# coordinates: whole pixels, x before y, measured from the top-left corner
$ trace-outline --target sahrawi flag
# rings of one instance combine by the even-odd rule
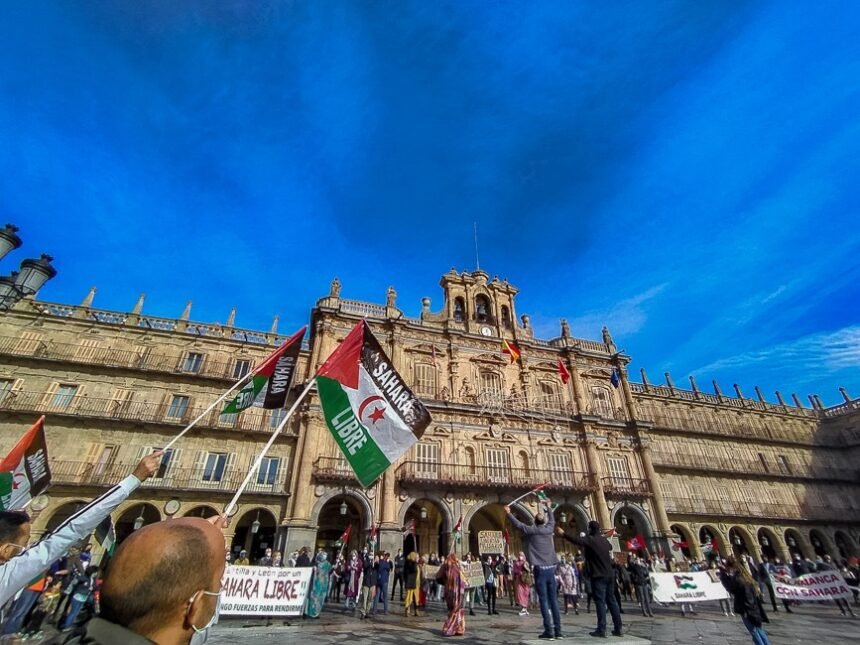
[[[540,502],[545,504],[549,502],[549,498],[543,490],[542,490],[545,485],[543,485],[539,488],[534,490],[533,492]],[[559,504],[553,502],[550,506],[553,513],[558,508]]]
[[[283,408],[292,381],[306,326],[299,330],[277,349],[254,371],[252,376],[235,397],[222,409],[222,414],[234,414],[246,409],[252,405],[264,387],[267,387],[263,403],[263,407],[267,409]]]
[[[422,436],[431,419],[424,405],[416,398],[395,369],[364,321],[360,321],[319,370],[316,376],[317,388],[327,425],[362,486],[369,487],[381,474]]]
[[[26,507],[31,499],[45,491],[50,484],[51,479],[44,428],[44,415],[23,436],[0,464],[0,510],[19,509]]]
[[[95,528],[94,536],[98,543],[102,546],[106,553],[112,556],[116,546],[116,538],[115,527],[111,516],[109,515]]]

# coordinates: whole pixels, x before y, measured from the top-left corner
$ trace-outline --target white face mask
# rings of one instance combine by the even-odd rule
[[[221,592],[212,592],[204,590],[202,592],[203,595],[217,596],[215,611],[207,624],[202,629],[191,624],[194,633],[190,641],[190,645],[202,645],[207,641],[210,628],[218,622],[220,614],[221,598]]]

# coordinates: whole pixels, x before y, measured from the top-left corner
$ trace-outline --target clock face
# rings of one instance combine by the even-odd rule
[[[33,498],[30,504],[30,508],[34,511],[39,512],[45,509],[49,505],[50,501],[50,497],[46,494],[42,494],[37,496]]]
[[[480,330],[481,334],[485,336],[491,336],[492,334],[492,330],[491,328],[487,326],[483,326]]]
[[[172,499],[165,502],[164,510],[167,515],[173,515],[178,512],[181,507],[181,502],[177,499]]]

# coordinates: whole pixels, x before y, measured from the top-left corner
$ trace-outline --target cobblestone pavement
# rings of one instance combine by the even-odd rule
[[[368,643],[424,643],[442,640],[441,627],[445,617],[443,605],[435,602],[420,618],[400,616],[401,604],[395,603],[391,608],[394,613],[362,621],[330,604],[320,619],[295,619],[286,624],[281,619],[266,626],[266,621],[226,619],[214,628],[208,642],[218,645],[241,643],[248,645],[265,645],[288,642],[360,645]],[[724,617],[715,603],[704,603],[694,616],[682,617],[676,607],[655,607],[655,619],[638,616],[632,604],[625,603],[625,634],[649,640],[655,645],[681,644],[686,645],[750,645],[751,639],[738,617]],[[771,623],[766,626],[772,645],[791,643],[838,645],[844,643],[860,643],[860,620],[842,616],[835,606],[807,604],[797,608],[789,615],[782,611],[770,615]],[[500,616],[490,616],[476,608],[474,617],[466,615],[466,636],[454,640],[458,642],[497,644],[533,641],[542,630],[541,614],[536,610],[527,617],[519,617],[515,611],[499,605]],[[602,642],[587,635],[596,625],[596,614],[582,612],[577,616],[572,613],[562,617],[563,630],[570,644],[589,641]],[[623,644],[623,639],[611,638],[605,642]]]

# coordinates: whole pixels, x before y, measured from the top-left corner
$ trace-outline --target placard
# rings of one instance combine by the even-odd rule
[[[651,573],[650,576],[654,599],[663,603],[696,602],[725,599],[729,599],[729,594],[716,575],[716,572],[703,571],[699,572]]]
[[[505,543],[502,531],[478,531],[478,550],[480,555],[502,555],[505,551]]]
[[[840,572],[833,570],[825,571],[793,577],[791,569],[783,565],[778,567],[770,576],[776,597],[780,599],[803,601],[816,601],[840,599],[851,600],[852,593]]]
[[[221,607],[220,614],[227,615],[270,616],[297,616],[302,614],[313,569],[312,567],[291,568],[248,566],[227,566],[222,587]]]
[[[478,562],[465,563],[462,563],[467,588],[481,587],[485,585],[485,581],[482,563]]]
[[[424,564],[424,576],[426,580],[431,581],[435,581],[436,577],[441,565]]]

